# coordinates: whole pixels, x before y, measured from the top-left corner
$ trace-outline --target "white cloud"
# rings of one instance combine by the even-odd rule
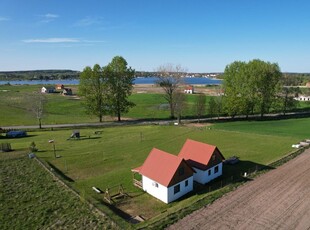
[[[31,39],[23,40],[24,43],[75,43],[80,42],[80,40],[73,38],[47,38],[43,39]]]
[[[86,17],[80,20],[75,23],[76,26],[90,26],[96,24],[102,24],[102,18],[92,17]]]
[[[102,40],[85,40],[74,38],[35,38],[31,39],[28,39],[22,40],[22,42],[27,43],[49,43],[62,44],[63,46],[70,47],[78,45],[79,46],[89,46],[100,43],[106,43],[106,41]]]
[[[46,13],[48,14],[40,15],[38,16],[41,18],[40,23],[48,23],[53,21],[57,19],[58,17],[59,19],[59,15],[50,13]]]
[[[0,15],[0,22],[3,21],[9,21],[10,19],[5,17],[1,17]]]
[[[49,13],[42,16],[46,18],[49,19],[54,19],[59,17],[59,15]]]

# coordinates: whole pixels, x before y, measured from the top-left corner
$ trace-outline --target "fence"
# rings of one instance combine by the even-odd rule
[[[38,162],[38,164],[42,166],[43,169],[45,170],[57,181],[68,190],[70,191],[81,200],[82,200],[89,206],[91,211],[96,215],[98,215],[98,214],[104,217],[106,217],[108,216],[104,213],[92,203],[88,201],[83,197],[80,195],[78,191],[77,191],[66,183],[62,178],[62,175],[59,174],[60,171],[59,170],[55,170],[55,168],[50,165],[48,165],[37,157],[33,158]],[[109,222],[110,221],[112,226],[118,226],[116,223],[109,218]]]
[[[268,165],[257,165],[254,167],[249,168],[242,173],[243,174],[231,176],[230,178],[220,179],[221,178],[216,179],[212,182],[211,182],[202,188],[198,185],[196,185],[198,192],[211,192],[236,183],[243,182],[247,181],[253,178],[259,174],[267,170],[273,169],[280,166],[284,164],[290,160],[296,157],[305,151],[305,149],[307,149],[310,147],[304,147],[292,152],[284,157],[276,161],[275,161]]]

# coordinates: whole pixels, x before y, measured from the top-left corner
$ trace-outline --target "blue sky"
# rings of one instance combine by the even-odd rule
[[[237,60],[246,61],[256,58],[267,61],[278,63],[282,71],[289,72],[310,72],[310,0],[149,0],[7,0],[0,0],[0,71],[43,69],[66,69],[81,70],[86,66],[92,66],[97,63],[103,66],[109,63],[114,56],[119,55],[124,57],[130,66],[137,70],[153,71],[159,66],[167,63],[180,64],[190,72],[222,72],[227,64]]]

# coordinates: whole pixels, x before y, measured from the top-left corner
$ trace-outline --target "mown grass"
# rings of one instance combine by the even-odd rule
[[[92,229],[108,229],[115,228],[107,218],[93,214],[88,206],[70,192],[65,189],[57,182],[33,160],[29,159],[24,152],[10,152],[8,153],[0,153],[0,179],[1,183],[0,194],[0,229]]]
[[[202,128],[175,126],[130,126],[107,128],[100,129],[103,133],[98,135],[94,134],[98,129],[81,129],[81,140],[66,140],[71,134],[71,130],[37,131],[29,133],[30,137],[18,139],[4,139],[11,142],[13,148],[18,149],[28,147],[31,141],[35,141],[40,151],[36,154],[42,159],[54,165],[67,176],[74,180],[74,182],[68,182],[87,198],[100,207],[117,222],[126,228],[130,226],[114,214],[112,209],[120,210],[125,215],[132,216],[141,215],[147,219],[160,218],[176,210],[193,205],[198,207],[197,201],[207,198],[210,194],[203,192],[193,193],[185,199],[167,205],[163,203],[133,186],[131,169],[141,165],[153,147],[158,148],[176,155],[188,137],[189,138],[218,146],[225,157],[239,155],[241,162],[234,168],[224,168],[224,175],[222,179],[229,178],[234,174],[238,174],[257,165],[266,165],[282,157],[292,151],[291,144],[306,138],[308,133],[300,133],[309,119],[290,119],[285,125],[290,131],[288,135],[281,135],[282,125],[276,126],[269,130],[270,123],[255,122],[251,123],[261,128],[257,129],[249,125],[239,129],[232,127],[232,123],[218,124]],[[91,189],[94,185],[102,190],[115,186],[111,191],[112,195],[117,192],[119,183],[123,185],[130,197],[118,201],[112,208],[106,205],[102,194],[97,194]],[[55,140],[56,154],[62,157],[54,159],[53,146],[47,141],[51,139]],[[265,133],[255,133],[255,130],[265,130]]]
[[[309,134],[310,126],[310,122],[309,118],[302,118],[298,119],[275,120],[269,121],[241,121],[222,123],[218,123],[214,128],[218,130],[223,130],[235,132],[242,132],[252,134],[270,135],[277,136],[287,136],[285,137],[294,136],[300,138],[304,138],[308,136],[310,139],[310,132]]]

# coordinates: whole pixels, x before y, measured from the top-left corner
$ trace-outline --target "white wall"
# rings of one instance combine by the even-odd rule
[[[213,167],[205,171],[198,169],[194,167],[194,170],[197,172],[195,173],[194,174],[194,180],[199,183],[204,184],[205,184],[218,177],[222,175],[222,167],[223,163],[221,162],[220,164],[216,165]],[[214,169],[217,165],[218,167],[218,172],[216,173],[214,173]],[[209,177],[208,172],[210,170],[211,170],[211,174]]]
[[[156,182],[147,177],[143,176],[142,175],[143,190],[165,203],[169,203],[179,198],[189,192],[193,190],[193,177],[191,177],[185,180],[180,182],[180,190],[178,193],[174,194],[174,188],[177,184],[172,186],[168,188],[158,183],[158,187],[155,186]],[[188,180],[188,186],[185,186],[185,181]]]
[[[181,197],[189,192],[193,190],[193,176],[190,177],[185,180],[168,188],[168,203],[169,203]],[[180,191],[178,193],[174,194],[174,187],[179,184],[180,184]],[[185,186],[185,181],[188,180],[188,186]]]
[[[164,186],[158,183],[157,182],[158,186],[157,188],[155,185],[156,182],[145,176],[142,176],[142,180],[143,190],[145,191],[151,195],[162,201],[166,203],[168,203],[168,196],[167,198],[168,191],[167,187]]]

